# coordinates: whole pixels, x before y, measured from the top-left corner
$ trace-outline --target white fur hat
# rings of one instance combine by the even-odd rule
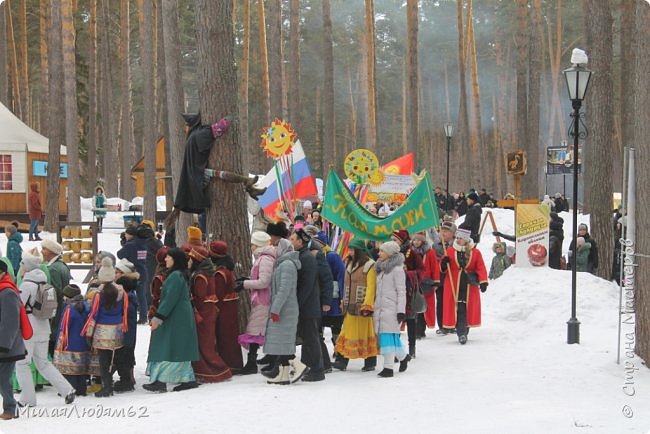
[[[53,240],[49,239],[44,239],[41,243],[41,248],[45,249],[57,255],[59,255],[63,252],[63,248],[60,244]]]
[[[396,254],[400,252],[400,246],[394,241],[388,241],[390,242],[383,243],[379,248],[380,250],[385,252],[386,253],[391,256]]]

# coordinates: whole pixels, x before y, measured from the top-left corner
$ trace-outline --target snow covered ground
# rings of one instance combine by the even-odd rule
[[[0,423],[0,431],[8,433],[43,432],[87,433],[146,432],[179,433],[297,432],[326,433],[375,432],[400,433],[644,433],[650,428],[650,372],[638,357],[627,358],[623,347],[632,337],[622,336],[621,364],[616,365],[619,289],[614,284],[584,273],[578,275],[577,316],[581,323],[580,345],[566,345],[566,321],[570,318],[571,272],[548,269],[518,268],[514,265],[500,278],[491,282],[483,297],[483,326],[470,332],[468,345],[460,346],[455,336],[436,336],[432,329],[417,345],[417,357],[405,372],[388,379],[380,379],[373,373],[361,373],[362,361],[351,361],[346,372],[333,372],[324,382],[276,386],[267,385],[262,375],[246,376],[180,393],[152,394],[142,390],[149,332],[148,326],[138,326],[136,391],[108,398],[81,397],[67,407],[50,387],[37,394],[39,406],[19,419]],[[514,219],[513,211],[493,210],[500,231],[513,234]],[[100,249],[114,251],[119,248],[119,229],[100,234]],[[489,268],[493,237],[485,233],[479,246]],[[565,221],[565,252],[571,237],[571,214],[563,213]],[[121,225],[121,215],[111,215],[110,227]],[[74,271],[75,279],[82,279],[86,271]],[[624,325],[623,332],[633,333],[633,325]],[[579,216],[581,221],[588,222],[588,216]],[[23,248],[37,243],[24,242]],[[0,246],[5,251],[4,238]]]

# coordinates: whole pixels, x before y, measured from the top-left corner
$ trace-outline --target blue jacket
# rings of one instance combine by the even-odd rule
[[[67,351],[76,352],[84,352],[91,351],[85,336],[81,336],[81,332],[87,320],[89,313],[89,309],[83,301],[79,302],[75,302],[66,306],[63,311],[63,318],[69,310],[70,312],[67,331],[68,335]],[[60,321],[57,337],[57,342],[59,336],[62,332],[64,322]]]
[[[333,277],[333,281],[338,284],[338,297],[332,297],[332,299],[330,311],[325,313],[324,316],[339,316],[343,315],[340,308],[340,304],[344,287],[345,276],[346,268],[344,263],[340,256],[335,251],[328,251],[325,256]]]
[[[144,282],[148,282],[147,265],[147,249],[146,240],[135,236],[133,239],[127,241],[121,249],[117,252],[116,256],[120,259],[125,258],[135,265],[135,270],[139,273],[138,288],[144,288]]]
[[[22,256],[22,248],[20,244],[23,240],[22,234],[15,232],[8,238],[7,249],[7,257],[10,261],[13,267],[15,272],[17,273],[19,269]]]

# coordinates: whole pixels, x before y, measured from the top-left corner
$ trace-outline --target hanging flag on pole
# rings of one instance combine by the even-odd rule
[[[267,187],[266,192],[258,197],[258,202],[267,217],[271,219],[278,219],[277,210],[283,210],[291,215],[295,200],[318,194],[315,179],[312,175],[309,164],[299,139],[293,145],[291,153],[280,158],[260,183],[260,187]]]

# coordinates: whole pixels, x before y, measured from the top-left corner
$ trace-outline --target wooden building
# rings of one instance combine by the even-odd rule
[[[156,183],[157,187],[156,192],[156,196],[165,196],[167,175],[165,149],[165,141],[164,137],[160,137],[156,144]],[[136,196],[144,197],[144,156],[142,156],[131,169],[131,178],[135,180],[136,184]]]
[[[45,210],[45,197],[47,190],[47,181],[49,150],[49,140],[25,124],[0,102],[0,214],[4,220],[14,218],[22,221],[27,217],[28,209],[28,195],[30,191],[30,184],[35,183],[39,185],[43,207]],[[68,171],[66,147],[61,145],[61,169],[60,189],[58,203],[60,215],[67,214],[67,181]]]

